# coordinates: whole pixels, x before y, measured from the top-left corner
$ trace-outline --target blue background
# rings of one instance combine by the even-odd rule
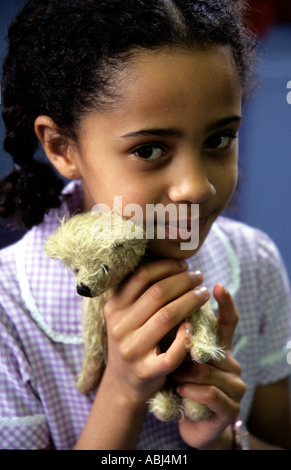
[[[259,87],[244,112],[244,122],[240,137],[240,154],[241,182],[238,197],[238,211],[234,216],[240,220],[263,230],[271,236],[279,248],[291,278],[291,144],[291,106],[287,102],[287,84],[291,79],[291,24],[286,25],[278,25],[271,30],[260,46],[261,58],[259,69]]]
[[[287,102],[287,84],[291,79],[291,24],[275,24],[260,42],[261,59],[259,69],[259,88],[244,111],[244,121],[240,136],[240,170],[241,174],[236,209],[226,213],[232,217],[257,227],[268,233],[278,246],[286,265],[290,278],[291,274],[291,160],[290,146],[291,136],[291,106]],[[23,0],[1,0],[0,11],[0,61],[4,58],[6,50],[6,37],[8,25],[16,12],[24,2]],[[11,159],[4,151],[0,145],[0,178],[11,170]],[[0,247],[11,242],[20,235],[2,227],[0,231]],[[0,130],[1,140],[3,140],[3,125],[1,120]]]

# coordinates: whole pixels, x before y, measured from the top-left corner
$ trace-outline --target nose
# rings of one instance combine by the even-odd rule
[[[173,183],[169,190],[169,197],[174,202],[186,202],[196,204],[200,204],[215,196],[216,192],[214,185],[210,182],[209,177],[207,172],[207,168],[202,159],[193,157],[191,154],[189,158],[185,158],[183,162],[173,173]]]
[[[77,293],[81,296],[88,297],[92,298],[93,297],[90,288],[82,283],[77,286]]]

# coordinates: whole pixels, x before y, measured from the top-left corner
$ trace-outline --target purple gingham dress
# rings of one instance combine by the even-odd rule
[[[0,260],[0,449],[43,449],[51,444],[57,449],[72,449],[86,422],[95,393],[85,396],[77,393],[75,378],[81,367],[83,354],[81,323],[82,299],[76,295],[74,275],[60,261],[47,258],[43,251],[44,240],[54,231],[64,213],[73,212],[80,206],[82,195],[80,184],[74,181],[65,189],[69,196],[60,209],[50,211],[43,224],[34,228],[19,242],[1,251]],[[241,416],[246,421],[255,388],[259,384],[268,384],[291,374],[291,366],[287,361],[287,344],[291,337],[291,324],[290,286],[280,257],[274,245],[266,235],[259,231],[225,218],[218,218],[199,254],[189,261],[190,266],[203,272],[206,286],[211,290],[216,283],[223,283],[233,295],[240,315],[240,321],[235,334],[234,355],[242,366],[242,376],[247,385],[247,391],[242,401]],[[176,422],[164,423],[147,414],[139,443],[139,449],[182,450],[187,448],[180,437]]]

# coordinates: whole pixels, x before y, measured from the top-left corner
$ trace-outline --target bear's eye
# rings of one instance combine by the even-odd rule
[[[77,268],[75,270],[74,268],[74,273],[77,274],[78,274],[80,270],[81,269]]]
[[[107,273],[110,271],[110,267],[108,265],[104,264],[102,266],[103,270]]]

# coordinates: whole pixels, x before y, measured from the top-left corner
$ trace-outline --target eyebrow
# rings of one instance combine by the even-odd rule
[[[151,129],[144,129],[129,133],[122,136],[120,137],[123,138],[131,138],[143,136],[155,136],[170,137],[175,136],[173,137],[178,137],[182,135],[182,132],[177,129],[169,128],[153,128]]]
[[[148,129],[143,129],[125,134],[120,138],[134,138],[144,136],[151,136],[172,137],[182,137],[182,131],[178,129],[172,128],[150,128]],[[236,123],[240,123],[242,120],[242,116],[236,115],[238,116],[233,116],[221,119],[212,124],[207,127],[207,132],[211,132],[223,127],[229,124]]]
[[[207,128],[208,133],[209,132],[214,131],[218,129],[226,126],[230,124],[240,124],[242,120],[242,116],[240,115],[236,115],[234,116],[228,117],[221,119],[214,123],[209,125]]]

